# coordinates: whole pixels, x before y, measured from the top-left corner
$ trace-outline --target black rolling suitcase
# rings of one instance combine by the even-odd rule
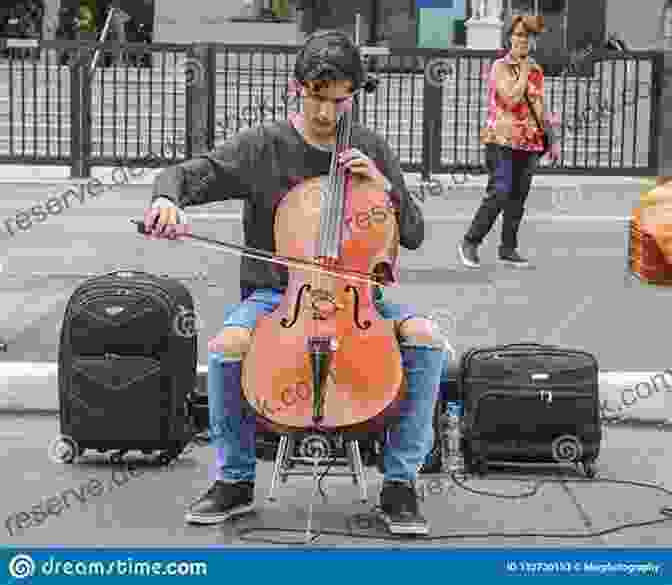
[[[585,474],[591,477],[595,474],[594,464],[599,454],[602,435],[599,410],[599,371],[597,362],[593,355],[583,351],[530,343],[507,345],[471,350],[462,355],[458,385],[459,395],[464,404],[463,447],[467,472],[487,473],[488,462],[563,463],[582,464]]]
[[[180,281],[137,271],[118,271],[87,280],[75,289],[66,307],[61,331],[58,364],[60,426],[62,438],[74,452],[63,459],[71,461],[87,449],[102,451],[116,450],[111,459],[118,463],[125,452],[137,450],[147,454],[159,451],[161,460],[167,461],[180,453],[195,434],[188,401],[196,389],[197,359],[197,333],[194,329],[193,299],[188,289]]]

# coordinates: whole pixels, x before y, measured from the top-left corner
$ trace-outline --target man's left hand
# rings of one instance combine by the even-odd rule
[[[363,153],[357,149],[353,148],[345,151],[339,155],[338,162],[343,165],[345,169],[349,169],[353,175],[357,176],[360,180],[373,183],[373,188],[384,192],[388,182],[376,166],[374,162]]]

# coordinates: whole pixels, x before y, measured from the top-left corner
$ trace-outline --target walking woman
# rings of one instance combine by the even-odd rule
[[[458,249],[462,263],[469,268],[480,268],[478,248],[491,229],[499,214],[503,211],[503,220],[499,260],[504,263],[518,267],[527,267],[529,262],[518,254],[518,233],[533,176],[544,147],[544,125],[550,135],[551,125],[545,120],[543,69],[529,57],[530,35],[537,35],[543,32],[543,17],[518,15],[514,17],[507,33],[510,49],[504,57],[496,60],[491,70],[488,88],[488,116],[487,123],[481,134],[481,142],[486,146],[486,165],[489,177],[485,197]],[[554,159],[559,158],[559,147],[554,143],[548,154]]]

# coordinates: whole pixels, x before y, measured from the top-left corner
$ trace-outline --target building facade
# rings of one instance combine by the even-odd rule
[[[608,0],[606,14],[606,28],[609,33],[616,33],[624,39],[631,50],[654,50],[660,48],[661,44],[660,36],[662,12],[666,0],[642,0],[638,2],[632,2],[628,0]]]
[[[142,23],[154,42],[189,43],[193,42],[300,44],[307,34],[319,28],[340,28],[354,35],[355,13],[361,14],[360,39],[362,43],[402,47],[434,46],[444,47],[465,45],[464,22],[480,9],[483,0],[446,0],[447,4],[453,6],[454,22],[448,18],[442,21],[440,14],[418,11],[415,0],[107,0],[40,0],[44,8],[42,38],[54,38],[59,9],[69,6],[78,8],[81,1],[95,5],[96,24],[101,26],[109,4],[114,2],[132,16],[135,24]],[[517,12],[541,13],[547,21],[547,31],[540,40],[539,49],[545,52],[580,50],[590,45],[599,45],[610,34],[618,34],[631,49],[651,49],[660,47],[661,14],[665,0],[644,0],[637,2],[626,0],[500,0],[504,19]],[[445,35],[440,32],[445,21]]]

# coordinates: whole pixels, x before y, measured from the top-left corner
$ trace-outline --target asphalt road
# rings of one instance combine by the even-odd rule
[[[483,268],[477,272],[460,267],[455,249],[482,194],[479,188],[456,187],[441,198],[428,198],[423,206],[427,219],[427,238],[420,251],[402,251],[402,286],[387,293],[388,299],[413,304],[421,311],[439,314],[445,334],[459,353],[471,346],[526,341],[546,342],[585,349],[596,354],[601,370],[659,371],[670,366],[668,321],[671,291],[643,285],[625,277],[626,226],[615,218],[627,215],[638,195],[637,183],[624,182],[623,187],[584,185],[581,196],[555,188],[536,187],[530,197],[528,219],[521,229],[521,250],[536,264],[533,270],[520,271],[497,265],[494,261],[499,234],[498,223],[482,250]],[[207,339],[219,331],[225,304],[238,301],[238,257],[185,242],[150,241],[135,233],[127,219],[141,216],[150,194],[149,186],[128,186],[108,191],[97,199],[87,198],[23,232],[14,227],[12,237],[3,224],[0,284],[4,309],[0,318],[0,336],[8,340],[8,351],[0,354],[2,361],[55,361],[58,336],[66,300],[84,277],[120,268],[131,268],[186,278],[195,300],[202,329],[199,335],[199,363],[206,363]],[[195,210],[194,232],[242,244],[240,221],[220,215],[235,212],[239,205],[235,201]],[[64,190],[64,186],[1,185],[0,215],[5,219]]]
[[[624,279],[624,224],[614,219],[626,215],[639,193],[636,184],[625,181],[617,187],[583,186],[581,195],[570,189],[536,187],[531,195],[529,218],[521,231],[522,248],[536,261],[536,270],[516,271],[493,264],[498,228],[483,250],[484,269],[472,272],[458,266],[455,248],[482,191],[467,185],[426,200],[427,239],[420,251],[402,253],[402,286],[387,296],[411,303],[423,311],[440,311],[446,333],[459,353],[470,346],[529,340],[584,348],[596,354],[602,370],[658,370],[669,366],[669,334],[665,328],[670,291],[642,286]],[[558,469],[497,470],[485,479],[469,478],[461,488],[446,477],[426,476],[420,482],[423,512],[430,519],[433,540],[389,540],[369,512],[378,499],[381,478],[375,469],[367,469],[369,503],[357,502],[359,490],[347,479],[326,478],[327,501],[316,498],[312,528],[322,534],[314,546],[587,547],[650,547],[671,545],[672,533],[660,510],[670,506],[670,492],[627,482],[669,485],[669,431],[606,426],[598,466],[601,483],[588,483],[576,474],[557,476]],[[3,467],[2,546],[131,546],[261,547],[302,543],[313,486],[310,479],[294,479],[279,486],[277,503],[266,502],[272,463],[258,462],[257,513],[234,523],[209,528],[184,526],[183,511],[211,482],[213,450],[198,446],[167,468],[136,459],[135,467],[113,466],[94,453],[72,467],[51,462],[48,451],[59,431],[57,416],[0,415],[0,457]],[[124,267],[184,277],[193,294],[203,329],[199,336],[199,363],[206,363],[206,340],[220,328],[224,304],[238,300],[238,257],[185,242],[150,241],[136,234],[127,219],[141,216],[149,196],[149,186],[120,187],[71,208],[11,237],[4,220],[63,191],[65,187],[1,184],[2,242],[0,292],[3,308],[0,334],[9,339],[8,352],[0,354],[3,361],[55,361],[60,324],[67,299],[84,276]],[[240,205],[227,203],[197,210],[193,231],[238,243],[242,235],[239,222],[230,216]],[[49,514],[33,513],[42,506]]]

